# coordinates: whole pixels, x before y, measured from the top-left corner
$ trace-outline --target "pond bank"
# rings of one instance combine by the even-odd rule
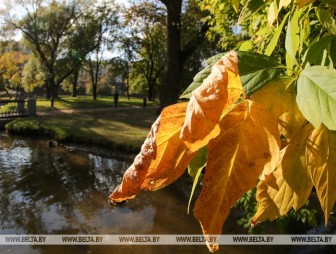
[[[42,137],[52,140],[54,144],[74,144],[88,146],[92,145],[108,149],[114,151],[134,154],[138,152],[149,131],[151,125],[154,121],[156,117],[156,108],[150,108],[146,109],[138,108],[131,108],[127,110],[123,109],[116,109],[109,111],[100,111],[102,112],[91,111],[67,114],[60,114],[23,118],[14,120],[6,124],[6,129],[8,133],[27,137]]]

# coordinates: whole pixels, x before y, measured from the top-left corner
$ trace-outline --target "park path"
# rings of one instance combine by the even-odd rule
[[[128,110],[136,108],[142,108],[142,106],[125,106],[121,107],[111,107],[97,108],[73,109],[55,109],[51,111],[43,111],[37,112],[37,115],[40,116],[48,116],[58,114],[64,114],[83,113],[98,112],[120,110]],[[148,106],[145,108],[154,108],[157,106]]]

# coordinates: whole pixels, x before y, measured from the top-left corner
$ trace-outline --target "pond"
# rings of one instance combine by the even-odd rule
[[[59,146],[49,147],[47,140],[37,140],[9,137],[3,132],[0,136],[0,234],[201,234],[201,228],[192,214],[187,214],[187,200],[186,189],[190,188],[189,183],[182,179],[171,186],[155,192],[142,193],[135,199],[120,206],[111,206],[108,202],[108,196],[121,181],[123,173],[132,162],[128,157],[120,157],[104,153],[67,149]],[[209,253],[205,246],[94,246],[87,245],[73,246],[38,246],[0,246],[0,253],[105,253]],[[283,253],[291,250],[287,247],[271,246],[221,246],[221,253]],[[243,229],[237,226],[234,219],[230,218],[226,224],[226,234],[246,233]]]

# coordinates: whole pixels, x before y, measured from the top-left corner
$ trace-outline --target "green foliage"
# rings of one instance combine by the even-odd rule
[[[266,5],[267,1],[259,0],[248,0],[240,14],[238,21],[238,25],[242,24],[245,21],[249,18],[264,6]]]
[[[244,3],[238,21],[246,31],[252,31],[249,48],[258,52],[262,52],[270,58],[250,52],[239,52],[239,71],[246,95],[251,95],[261,87],[274,78],[284,74],[283,70],[287,69],[287,75],[292,76],[298,81],[298,91],[297,102],[303,114],[316,128],[321,122],[327,124],[329,129],[335,130],[333,110],[335,106],[334,83],[335,77],[334,70],[336,59],[336,26],[334,16],[336,5],[335,1],[293,1],[281,1],[277,3],[270,1],[248,1]],[[210,65],[197,75],[193,83],[187,90],[183,96],[188,97],[193,89],[197,87],[207,76],[210,71]],[[219,17],[224,14],[217,14],[221,11],[215,10],[217,1],[208,1],[208,9]],[[212,29],[218,29],[218,34],[222,31],[218,28],[221,21],[217,17]],[[233,3],[226,1],[219,1],[227,6]],[[274,8],[272,13],[265,14],[269,8]],[[254,19],[259,19],[259,25],[255,26]],[[277,20],[278,26],[273,26],[273,19]],[[285,51],[280,47],[276,45],[285,45]],[[309,66],[326,66],[325,68],[319,67],[312,68]],[[268,27],[262,24],[269,22]],[[278,62],[286,63],[285,67]],[[276,55],[278,58],[271,57]]]
[[[285,216],[281,217],[275,221],[275,226],[280,230],[281,230],[299,233],[304,233],[308,229],[317,226],[318,217],[318,213],[316,209],[312,208],[309,201],[301,208],[297,211],[292,210],[287,214]],[[243,211],[244,215],[236,222],[240,225],[248,229],[249,233],[265,233],[267,225],[262,224],[255,227],[251,227],[251,220],[256,212],[257,204],[255,197],[256,193],[256,189],[252,189],[252,190],[246,193],[239,199],[235,205],[235,207]]]
[[[203,80],[210,74],[212,67],[215,63],[217,61],[225,54],[221,53],[210,58],[206,61],[207,65],[204,69],[197,73],[193,79],[193,81],[189,86],[183,93],[180,97],[182,99],[188,99],[190,98],[193,91],[202,84]]]
[[[245,35],[236,35],[235,30],[237,27],[237,20],[239,16],[239,12],[246,0],[240,1],[222,0],[218,1],[212,0],[206,0],[204,1],[198,1],[200,8],[208,13],[208,16],[202,19],[209,24],[210,28],[207,33],[207,37],[209,40],[217,42],[217,45],[224,50],[228,50],[236,45],[241,39]]]
[[[149,100],[154,100],[155,94],[158,89],[165,63],[165,50],[166,32],[165,32],[166,21],[164,17],[164,10],[157,4],[145,1],[140,3],[135,3],[125,10],[124,19],[125,20],[124,25],[127,32],[121,39],[122,47],[126,55],[127,61],[132,62],[130,65],[131,73],[129,70],[130,80],[130,87],[132,91],[144,93],[146,92]]]
[[[246,95],[250,96],[261,87],[280,75],[286,67],[280,64],[272,58],[265,55],[260,54],[251,52],[245,52],[242,51],[238,52],[239,58],[238,67],[239,65],[239,73]],[[180,98],[190,98],[192,93],[195,89],[201,85],[205,78],[207,78],[211,71],[212,66],[226,53],[220,53],[208,59],[206,62],[208,64],[205,68],[195,75],[193,82],[190,85],[183,93]]]
[[[313,125],[316,129],[325,127],[331,133],[336,130],[335,114],[336,104],[336,69],[336,23],[335,19],[336,1],[296,1],[292,0],[268,1],[240,1],[241,6],[237,5],[237,2],[221,0],[209,0],[199,6],[208,11],[215,17],[209,24],[213,33],[225,40],[225,34],[228,30],[224,23],[226,22],[224,8],[230,9],[230,5],[241,14],[236,20],[241,26],[241,31],[250,37],[237,45],[239,49],[246,52],[238,52],[239,58],[238,64],[240,77],[245,91],[245,98],[252,95],[262,87],[271,85],[270,80],[284,76],[290,76],[295,97],[288,102],[294,105],[290,113],[298,117],[302,112],[303,117]],[[277,225],[281,228],[289,228],[291,223],[315,226],[317,222],[317,212],[307,204],[297,211],[292,210],[286,215],[277,220]],[[245,211],[245,216],[238,222],[248,228],[253,214],[258,220],[263,212],[261,207],[255,216],[257,203],[255,196],[255,191],[251,191],[238,201],[237,206]],[[189,98],[194,90],[201,85],[211,72],[211,67],[214,63],[207,61],[208,66],[196,75],[193,82],[181,97]],[[264,202],[267,195],[271,195],[272,186],[278,179],[269,180],[263,183],[269,186],[263,190],[259,185],[259,202]],[[280,209],[281,200],[277,200],[272,196],[274,202],[280,202],[276,205],[279,209],[271,208],[266,215],[273,219],[282,215]],[[320,199],[321,205],[327,217],[329,209],[326,202]],[[285,119],[291,119],[290,115],[282,115],[279,119],[279,125]],[[280,106],[278,109],[272,108],[271,111],[280,116]],[[278,95],[276,99],[284,98],[286,91]],[[270,98],[265,94],[264,100],[269,102]],[[287,146],[283,139],[283,152]],[[297,104],[300,112],[294,111]],[[222,55],[215,55],[216,60]],[[336,155],[329,151],[331,157]],[[322,180],[328,182],[327,177]],[[321,166],[321,170],[327,170]],[[318,194],[323,196],[328,194]]]
[[[188,166],[188,171],[189,175],[193,178],[193,184],[188,204],[187,210],[189,214],[190,205],[196,188],[198,184],[202,179],[202,173],[205,169],[206,165],[206,161],[208,153],[208,148],[206,147],[202,147],[197,153]]]
[[[116,8],[113,8],[114,2],[111,2],[108,6],[102,2],[91,4],[87,1],[13,1],[13,8],[17,7],[21,5],[22,14],[14,18],[10,9],[3,17],[8,28],[12,30],[20,30],[23,35],[23,40],[38,61],[42,68],[34,68],[32,61],[27,67],[25,71],[25,87],[30,91],[36,86],[41,86],[41,78],[48,87],[51,94],[46,94],[49,96],[57,97],[57,89],[62,82],[76,70],[81,66],[83,60],[87,57],[89,53],[98,48],[103,38],[103,34],[108,30],[112,36],[116,23]],[[42,70],[44,77],[37,77]]]
[[[302,71],[298,80],[297,88],[297,102],[301,111],[309,122],[313,124],[316,129],[323,123],[330,130],[336,130],[336,92],[335,87],[336,73],[336,69],[330,69],[324,66],[312,66],[306,68]]]
[[[281,34],[286,21],[289,15],[289,13],[287,13],[283,19],[281,23],[275,30],[275,32],[267,47],[265,51],[265,55],[270,56],[273,52],[276,47],[279,40]]]
[[[317,65],[328,66],[332,67],[336,65],[336,35],[331,34],[320,38],[318,41],[312,43],[308,49],[307,50],[305,54],[303,62],[303,66],[310,66]]]
[[[45,84],[46,76],[46,72],[40,62],[35,56],[36,55],[31,54],[28,61],[24,66],[23,70],[22,81],[23,86],[26,92],[31,92],[37,87],[41,87]]]
[[[239,70],[241,79],[245,92],[248,96],[251,95],[260,88],[276,77],[278,77],[283,71],[285,67],[280,64],[275,60],[270,57],[263,55],[251,52],[239,52]]]

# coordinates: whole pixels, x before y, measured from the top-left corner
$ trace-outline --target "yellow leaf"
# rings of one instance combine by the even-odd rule
[[[207,144],[212,139],[219,135],[220,129],[218,124],[221,116],[227,107],[236,102],[239,98],[243,90],[238,71],[238,56],[236,52],[232,51],[231,52],[222,57],[212,68],[210,75],[204,80],[201,86],[194,91],[188,105],[185,121],[181,131],[181,138],[191,151],[196,151]]]
[[[235,106],[221,121],[220,126],[221,131],[218,137],[210,141],[208,146],[209,152],[202,191],[197,201],[194,210],[195,217],[200,221],[205,238],[211,235],[217,235],[221,233],[222,227],[229,213],[230,209],[241,196],[247,191],[255,187],[259,176],[263,171],[272,171],[276,166],[279,156],[279,145],[280,147],[279,134],[276,122],[272,115],[261,106],[252,101],[247,100]],[[212,252],[218,249],[218,245],[208,246]]]
[[[118,202],[133,198],[138,194],[140,190],[155,190],[163,187],[173,182],[182,175],[193,156],[193,155],[179,138],[179,134],[184,121],[187,103],[180,103],[165,108],[158,119],[154,124],[151,131],[143,145],[140,152],[136,157],[133,163],[125,172],[122,182],[114,191],[110,196],[111,201]]]
[[[296,102],[296,93],[294,85],[292,83],[293,80],[288,78],[283,78],[281,79],[273,80],[264,86],[252,95],[251,99],[257,102],[263,106],[271,112],[278,121],[279,132],[284,135],[287,139],[291,139],[301,128],[305,124],[306,120],[299,109]]]
[[[268,176],[258,184],[257,193],[256,197],[258,202],[257,211],[253,218],[251,223],[254,224],[267,220],[273,220],[287,213],[292,207],[296,210],[306,203],[313,186],[310,173],[306,167],[305,158],[305,152],[307,144],[307,140],[310,133],[313,128],[311,124],[306,124],[301,130],[295,138],[289,143],[287,147],[282,150],[280,154],[280,160],[274,172]]]
[[[325,224],[327,224],[329,217],[331,211],[335,203],[336,199],[336,193],[335,189],[336,183],[336,133],[327,129],[323,124],[320,128],[313,130],[308,142],[306,154],[307,162],[307,166],[311,173],[313,182],[323,210],[325,215]]]
[[[166,186],[178,179],[183,174],[194,155],[194,153],[190,152],[184,143],[179,137],[181,129],[185,119],[185,114],[187,106],[187,103],[182,103],[167,107],[163,110],[159,130],[156,138],[157,150],[157,154],[156,159],[152,161],[145,179],[141,187],[144,190],[148,189],[153,191]]]
[[[284,8],[288,6],[291,2],[293,0],[280,0],[279,5],[279,13],[280,11],[283,7],[284,7]]]
[[[278,9],[276,1],[274,1],[270,4],[268,14],[268,22],[269,26],[272,26],[274,22],[278,17]]]

